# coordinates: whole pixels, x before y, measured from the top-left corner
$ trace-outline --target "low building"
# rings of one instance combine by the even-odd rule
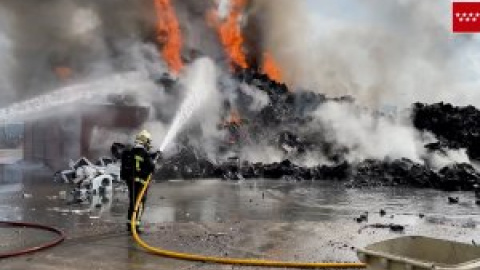
[[[83,156],[91,159],[95,159],[103,155],[109,155],[109,147],[98,148],[92,145],[92,138],[95,130],[107,130],[119,133],[128,133],[140,128],[144,122],[148,119],[149,111],[148,107],[107,104],[85,104],[80,112],[69,112],[65,114],[40,120],[25,123],[24,130],[24,151],[23,155],[25,161],[38,162],[43,163],[54,170],[58,170],[66,168],[70,159],[75,160]],[[96,138],[96,143],[102,143],[102,145],[111,145],[111,142]]]

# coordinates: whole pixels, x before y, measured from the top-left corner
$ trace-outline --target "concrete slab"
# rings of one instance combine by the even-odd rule
[[[167,182],[153,184],[149,192],[148,205],[144,219],[147,224],[147,232],[143,237],[149,244],[172,250],[218,256],[260,258],[293,261],[357,261],[355,249],[374,242],[402,235],[423,235],[471,243],[473,241],[480,243],[479,221],[480,207],[475,206],[473,194],[453,194],[460,197],[460,205],[449,205],[445,197],[452,194],[428,190],[374,189],[370,190],[347,190],[335,183],[304,183],[273,181],[222,182],[215,180]],[[126,194],[118,190],[108,203],[99,208],[88,205],[70,205],[56,197],[61,190],[69,187],[46,180],[22,180],[20,191],[5,191],[0,198],[0,219],[33,221],[62,228],[68,235],[68,239],[60,246],[31,255],[1,260],[0,269],[90,269],[114,270],[132,269],[240,269],[237,267],[180,261],[158,257],[147,253],[140,249],[125,231],[125,218],[127,206]],[[400,234],[386,229],[366,228],[366,224],[387,223],[403,224],[406,230]],[[365,211],[369,211],[368,222],[358,223],[353,219]],[[46,237],[40,233],[23,239],[34,241]],[[1,229],[0,240],[9,239],[10,232]],[[382,217],[379,213],[379,209],[385,209],[388,214]],[[31,198],[22,197],[23,192],[31,193]],[[254,267],[244,267],[241,269],[261,269]],[[18,243],[12,243],[11,247],[19,247]],[[419,217],[420,212],[426,217]],[[0,185],[0,192],[4,185]]]

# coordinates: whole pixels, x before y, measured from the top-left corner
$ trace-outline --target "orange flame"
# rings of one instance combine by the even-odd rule
[[[212,10],[207,16],[207,21],[216,28],[222,44],[232,64],[236,65],[243,68],[247,68],[248,66],[245,54],[243,50],[243,46],[244,40],[239,23],[239,19],[248,0],[230,0],[230,11],[227,17],[223,20],[220,19],[217,10]]]
[[[242,120],[238,111],[234,109],[233,108],[230,114],[230,118],[228,122],[232,124],[239,125],[242,123]]]
[[[175,13],[175,11],[169,0],[155,0],[155,9],[157,17],[156,31],[157,33],[157,42],[163,45],[162,54],[170,69],[173,73],[178,74],[183,67],[183,63],[181,57],[182,41],[179,23]]]
[[[270,53],[266,52],[263,55],[263,63],[262,72],[268,75],[270,79],[271,79],[277,82],[282,82],[282,77],[283,79],[282,73],[279,67],[275,61]]]
[[[56,75],[59,79],[64,80],[69,79],[72,75],[72,69],[68,67],[64,66],[58,66],[54,68],[54,71]]]
[[[223,127],[234,126],[239,126],[243,124],[243,120],[240,115],[238,111],[236,109],[232,109],[230,112],[229,116],[224,119],[223,126]]]

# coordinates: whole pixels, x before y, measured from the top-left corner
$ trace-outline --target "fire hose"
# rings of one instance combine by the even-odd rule
[[[134,210],[130,224],[133,238],[142,248],[151,253],[160,256],[182,260],[195,261],[207,263],[212,263],[234,265],[268,267],[306,268],[364,268],[367,266],[362,263],[340,263],[334,262],[330,263],[322,262],[310,262],[312,263],[304,262],[291,262],[256,259],[246,259],[234,258],[214,257],[204,256],[195,254],[183,253],[167,250],[151,246],[141,239],[136,230],[135,225],[140,204],[151,181],[151,174],[142,189],[136,201]]]
[[[12,251],[4,253],[0,253],[0,259],[10,257],[16,256],[23,255],[46,249],[54,246],[62,242],[65,238],[64,233],[58,229],[51,227],[43,225],[31,223],[22,222],[0,221],[0,227],[17,227],[26,228],[39,229],[44,231],[48,231],[57,234],[56,238],[48,242],[38,246],[26,248],[21,250]]]

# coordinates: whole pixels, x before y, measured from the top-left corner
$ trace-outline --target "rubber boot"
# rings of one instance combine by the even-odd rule
[[[141,224],[137,224],[136,227],[136,231],[138,235],[139,233],[139,235],[144,233],[144,228]],[[127,228],[127,230],[130,234],[131,232],[131,224],[129,223],[126,224]]]
[[[136,230],[137,234],[141,235],[142,234],[144,233],[144,228],[141,224],[136,226]]]

